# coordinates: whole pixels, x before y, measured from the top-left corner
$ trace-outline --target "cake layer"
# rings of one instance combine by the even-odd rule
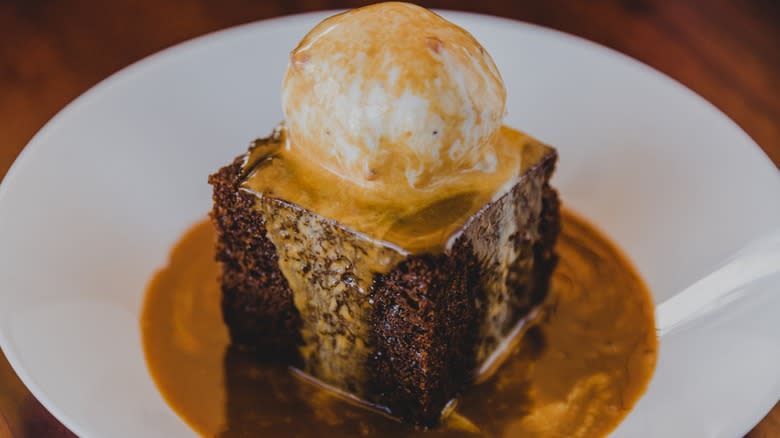
[[[474,372],[522,317],[544,298],[555,259],[553,247],[558,230],[558,201],[554,190],[547,184],[557,158],[554,150],[545,146],[535,163],[529,163],[511,190],[470,217],[442,252],[414,254],[362,234],[286,200],[244,189],[247,157],[240,157],[209,178],[214,188],[213,218],[218,234],[217,255],[222,267],[223,314],[235,344],[281,357],[320,380],[387,409],[389,413],[419,425],[436,425],[442,409],[473,376]],[[276,147],[277,138],[256,141],[255,149]]]

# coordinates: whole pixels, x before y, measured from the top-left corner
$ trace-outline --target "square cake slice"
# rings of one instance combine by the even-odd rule
[[[449,239],[446,247],[440,252],[412,253],[361,233],[285,199],[247,189],[245,182],[255,172],[263,172],[274,163],[263,159],[280,145],[279,134],[255,142],[249,152],[209,177],[214,190],[212,218],[218,233],[217,258],[221,265],[222,311],[234,344],[266,356],[288,361],[309,375],[416,425],[432,426],[438,423],[443,409],[474,376],[511,330],[545,298],[556,259],[553,248],[559,229],[558,196],[548,183],[558,157],[555,150],[526,136],[523,145],[524,169],[511,188],[469,217]]]

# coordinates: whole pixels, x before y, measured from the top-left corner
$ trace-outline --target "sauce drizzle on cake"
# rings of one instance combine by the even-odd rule
[[[271,138],[255,140],[244,163],[242,188],[260,197],[272,197],[292,202],[324,217],[329,218],[374,240],[380,241],[402,253],[438,253],[444,251],[454,241],[453,237],[474,214],[486,205],[504,195],[534,166],[538,165],[547,156],[555,154],[552,148],[521,132],[503,125],[491,140],[497,160],[496,170],[488,173],[476,171],[461,174],[458,179],[443,183],[433,193],[428,191],[410,192],[400,199],[352,184],[349,180],[299,164],[283,146],[286,141],[286,129],[280,127]]]

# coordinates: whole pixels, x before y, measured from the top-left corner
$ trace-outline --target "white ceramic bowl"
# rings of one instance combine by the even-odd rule
[[[168,251],[187,226],[205,215],[211,204],[206,175],[245,150],[250,139],[267,134],[280,119],[280,86],[288,52],[304,33],[327,14],[317,13],[261,22],[209,35],[167,50],[131,66],[98,85],[63,110],[31,141],[0,186],[0,345],[17,372],[38,399],[71,430],[84,437],[190,436],[192,432],[165,404],[147,373],[140,342],[139,315],[145,285],[152,273],[166,261]],[[717,109],[684,87],[648,67],[615,52],[566,34],[508,20],[461,13],[444,13],[484,42],[501,70],[508,86],[508,122],[559,148],[561,159],[555,181],[567,206],[585,215],[609,233],[637,264],[659,303],[687,286],[747,240],[780,223],[780,173],[749,137]],[[740,436],[765,414],[780,394],[780,325],[771,321],[780,311],[780,299],[733,310],[713,326],[684,331],[662,340],[658,371],[646,396],[617,432],[617,436]]]

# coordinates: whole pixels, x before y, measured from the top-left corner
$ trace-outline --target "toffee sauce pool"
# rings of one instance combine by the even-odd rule
[[[550,293],[538,316],[508,349],[498,370],[469,388],[458,398],[456,408],[436,430],[421,431],[363,408],[305,380],[285,366],[263,363],[250,354],[230,346],[228,332],[221,318],[218,268],[213,255],[215,233],[209,220],[194,225],[173,248],[167,266],[155,274],[147,288],[141,323],[144,348],[150,373],[168,404],[199,434],[209,437],[275,436],[466,437],[603,437],[613,430],[627,414],[645,390],[654,370],[658,348],[654,322],[654,307],[651,295],[633,265],[605,235],[571,212],[562,211],[562,231],[556,247],[560,259],[553,276]]]

